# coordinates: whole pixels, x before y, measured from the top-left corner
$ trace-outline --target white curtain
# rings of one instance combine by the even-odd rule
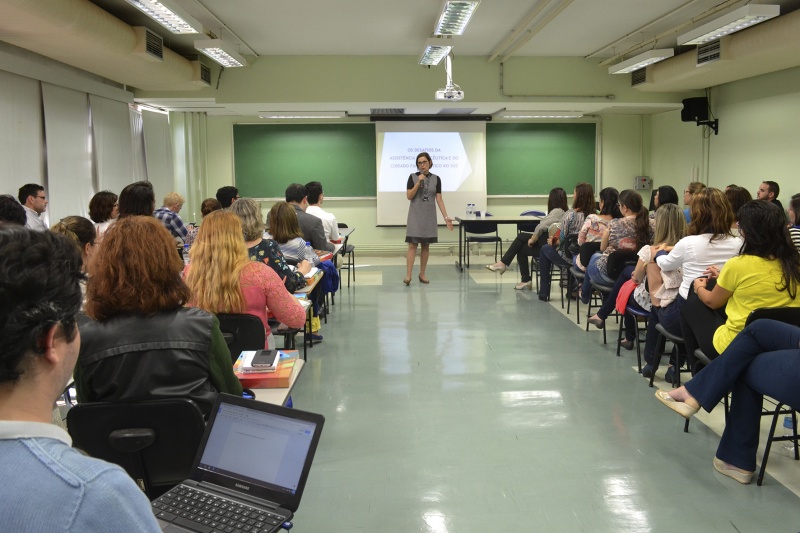
[[[156,207],[160,206],[166,193],[175,191],[174,178],[172,142],[168,115],[161,113],[142,110],[142,117],[147,175],[155,190]]]
[[[129,105],[129,113],[131,133],[132,149],[133,181],[148,181],[145,153],[142,117],[141,111],[134,105]]]
[[[95,192],[92,177],[92,145],[87,94],[42,82],[42,90],[46,145],[48,209],[51,225],[68,215],[78,215],[87,216],[89,201]]]
[[[181,212],[182,219],[188,222],[199,222],[201,218],[202,191],[206,189],[207,177],[206,152],[206,121],[207,117],[205,113],[182,112],[178,113],[170,113],[170,125],[172,129],[175,158],[175,175],[174,190],[184,196],[186,201],[184,208]]]
[[[133,146],[129,112],[127,103],[116,101],[90,94],[89,100],[94,151],[94,180],[96,191],[108,190],[117,194],[128,184],[134,182],[133,159]]]
[[[45,173],[41,90],[39,81],[0,70],[0,194],[9,194],[16,198],[19,188],[26,183],[37,183],[47,188]]]

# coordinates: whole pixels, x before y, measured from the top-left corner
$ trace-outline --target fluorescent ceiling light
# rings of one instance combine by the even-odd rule
[[[512,110],[505,110],[498,113],[498,117],[509,119],[550,118],[579,118],[583,117],[583,113],[579,112],[555,111],[534,111]]]
[[[203,25],[170,0],[125,0],[130,4],[146,14],[154,20],[174,34],[188,34],[203,33]]]
[[[259,113],[259,117],[266,119],[336,119],[345,118],[348,114],[344,111],[315,111],[305,112],[283,111],[264,111]]]
[[[449,54],[453,47],[452,44],[452,39],[446,38],[431,38],[426,41],[426,45],[418,61],[419,64],[428,66],[437,65]]]
[[[734,10],[723,16],[678,37],[677,45],[697,45],[712,41],[744,29],[769,19],[776,17],[780,14],[780,5],[748,5],[741,8]]]
[[[237,52],[233,48],[230,44],[220,39],[211,39],[209,40],[194,41],[194,45],[196,49],[209,57],[224,67],[243,67],[247,65],[246,60]]]
[[[480,0],[470,0],[466,1],[450,0],[446,0],[441,13],[435,27],[434,35],[462,35],[472,16],[480,3]]]
[[[674,49],[654,49],[635,56],[625,61],[609,67],[608,70],[609,74],[626,74],[674,56]]]

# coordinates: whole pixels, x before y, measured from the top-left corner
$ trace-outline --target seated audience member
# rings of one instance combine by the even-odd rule
[[[156,219],[160,221],[171,234],[178,245],[183,246],[188,234],[188,230],[179,215],[185,201],[181,195],[175,192],[170,192],[165,195],[164,202],[161,208],[156,209],[153,215]]]
[[[548,228],[553,224],[559,223],[567,209],[567,197],[563,188],[557,187],[550,191],[548,199],[547,214],[536,227],[532,235],[525,232],[519,233],[499,262],[491,265],[486,265],[487,269],[502,275],[510,265],[513,258],[516,257],[521,278],[521,282],[515,286],[515,290],[532,290],[532,284],[528,256],[538,256],[541,250],[539,242],[540,238],[547,235]]]
[[[624,283],[631,279],[638,285],[628,300],[628,305],[638,310],[651,311],[653,305],[667,306],[676,298],[681,280],[680,272],[665,273],[668,279],[664,280],[651,255],[652,247],[648,245],[639,249],[637,267],[627,267],[618,278],[611,292],[597,313],[586,320],[601,330],[605,321],[614,309],[618,295]],[[675,204],[669,203],[661,206],[656,212],[654,242],[655,246],[662,245],[673,246],[686,234],[686,225],[682,210]],[[619,342],[624,348],[631,350],[634,346],[635,327],[633,322],[635,317],[625,314],[625,338]],[[659,335],[655,330],[656,320],[648,321],[648,334],[654,339]],[[645,360],[648,365],[652,362],[652,354],[645,349]],[[642,372],[649,377],[645,367]]]
[[[781,203],[778,199],[780,188],[779,184],[773,181],[763,181],[759,187],[756,199],[761,200],[768,201],[774,204],[783,211],[783,207]]]
[[[651,208],[652,212],[649,215],[651,219],[655,219],[656,210],[662,205],[671,204],[679,205],[677,193],[673,187],[669,186],[660,186],[655,192]]]
[[[201,205],[201,216],[204,218],[210,213],[216,210],[222,209],[220,202],[214,198],[206,198]],[[188,233],[185,242],[191,246],[195,240],[199,227],[198,225],[192,225],[188,229]]]
[[[709,277],[699,277],[693,281],[695,294],[690,295],[681,312],[681,329],[689,357],[699,347],[708,358],[713,359],[719,355],[743,328],[749,314],[755,309],[769,307],[798,307],[797,289],[800,282],[800,255],[790,241],[783,211],[769,202],[750,201],[739,210],[739,228],[743,243],[739,255],[728,260],[719,273],[715,268],[710,268]],[[712,290],[707,287],[709,279],[718,277]],[[715,311],[724,307],[726,317]]]
[[[308,206],[308,194],[306,189],[303,185],[297,184],[292,184],[285,190],[285,201],[293,207],[305,241],[310,243],[315,250],[333,252],[335,248],[325,237],[322,221],[318,218],[305,212]]]
[[[119,215],[118,196],[112,192],[108,191],[102,191],[95,194],[90,201],[89,206],[89,217],[94,223],[97,235],[98,244],[100,244],[105,233],[111,225],[115,222]]]
[[[308,205],[305,212],[321,219],[325,236],[328,241],[339,241],[339,237],[338,224],[336,218],[333,214],[322,209],[321,206],[324,200],[324,195],[322,185],[319,181],[312,181],[305,185],[307,191]]]
[[[710,268],[720,269],[725,262],[739,253],[742,242],[741,238],[733,236],[731,229],[734,217],[729,203],[723,192],[715,188],[704,188],[697,192],[692,199],[691,210],[691,222],[688,227],[686,236],[673,246],[662,244],[653,248],[651,255],[662,272],[681,271],[681,282],[677,296],[674,302],[668,306],[654,306],[649,320],[660,324],[673,335],[682,335],[680,324],[680,312],[688,297],[693,280],[701,276],[708,275]],[[656,339],[648,336],[646,350],[654,355]],[[671,375],[668,370],[667,381],[671,381]]]
[[[709,412],[719,405],[720,400],[730,392],[732,396],[726,424],[712,464],[716,471],[743,484],[749,484],[754,474],[761,424],[763,395],[792,406],[800,405],[800,350],[800,328],[777,321],[761,319],[747,326],[728,346],[722,354],[684,385],[671,391],[660,390],[655,393],[658,400],[688,420],[701,407]]]
[[[787,211],[790,221],[789,231],[793,243],[798,250],[800,250],[800,195],[794,195],[792,198]]]
[[[154,191],[151,183],[146,181],[140,181],[127,185],[121,192],[118,199],[118,210],[119,214],[118,219],[124,218],[130,216],[152,216],[155,209],[155,200]]]
[[[296,269],[291,269],[285,259],[277,242],[271,239],[263,239],[264,226],[260,204],[251,198],[242,198],[231,206],[230,210],[240,218],[242,225],[245,243],[249,259],[253,261],[263,262],[275,271],[283,281],[287,290],[291,293],[307,285],[304,275],[311,271],[312,266],[309,261],[303,260],[297,263]]]
[[[725,194],[731,205],[734,216],[734,223],[732,229],[732,234],[739,236],[738,223],[738,211],[743,205],[752,200],[752,197],[747,189],[734,185],[729,185],[725,190]]]
[[[314,266],[319,265],[319,257],[311,246],[307,245],[294,210],[293,206],[285,202],[276,202],[269,211],[268,220],[270,235],[278,244],[285,258],[293,262],[309,261]]]
[[[79,402],[124,401],[179,397],[194,400],[207,418],[218,392],[240,395],[243,389],[233,373],[230,354],[215,316],[200,309],[185,307],[190,295],[189,289],[179,276],[184,265],[175,253],[174,241],[161,223],[150,216],[120,217],[107,233],[90,266],[90,280],[87,286],[85,313],[92,319],[80,327],[82,342],[74,377]]]
[[[619,198],[619,208],[623,218],[611,220],[603,235],[600,247],[601,253],[594,254],[589,263],[581,292],[581,300],[588,305],[591,294],[591,283],[611,286],[617,281],[610,276],[607,268],[608,258],[611,253],[619,251],[635,251],[653,242],[654,225],[649,218],[647,211],[644,207],[641,195],[634,190],[628,189],[621,192]]]
[[[599,214],[591,214],[587,216],[583,225],[578,235],[578,245],[582,245],[587,242],[601,242],[612,220],[621,218],[622,216],[619,205],[619,192],[614,188],[609,187],[600,191],[599,198],[599,204],[600,210]],[[573,264],[585,272],[588,265],[582,265],[580,258],[580,254],[573,255]]]
[[[19,201],[26,213],[26,227],[38,231],[46,231],[48,227],[42,215],[46,210],[48,203],[44,188],[37,184],[26,184],[19,189],[18,196]]]
[[[0,225],[0,336],[0,442],[0,475],[3,481],[0,490],[0,513],[3,531],[19,533],[55,531],[136,533],[160,531],[147,498],[125,471],[118,466],[90,457],[71,447],[71,438],[64,429],[52,423],[52,408],[71,377],[81,342],[76,322],[82,299],[79,283],[83,278],[80,256],[64,237],[48,232],[33,232],[11,224]]]
[[[84,272],[88,270],[88,266],[96,248],[97,235],[94,225],[86,218],[79,216],[68,216],[52,227],[50,231],[63,235],[72,243],[81,255]]]
[[[697,182],[691,182],[688,186],[684,191],[684,195],[683,202],[687,206],[684,210],[684,214],[686,219],[687,225],[691,220],[691,209],[690,211],[693,196],[698,192],[706,188],[704,184]]]
[[[572,208],[567,211],[562,218],[559,226],[558,235],[551,238],[549,244],[542,246],[539,258],[539,274],[540,280],[538,298],[542,301],[548,301],[550,297],[551,273],[551,264],[567,269],[573,263],[567,248],[569,242],[573,237],[577,243],[577,236],[583,225],[586,216],[596,212],[593,188],[589,183],[580,183],[574,188]]]
[[[216,193],[216,198],[222,207],[222,209],[226,209],[230,207],[236,200],[240,198],[239,193],[237,188],[232,186],[225,186],[218,189]]]
[[[10,223],[25,226],[27,221],[26,211],[20,203],[10,195],[0,195],[0,222]]]
[[[267,339],[265,348],[275,348],[266,313],[271,312],[276,319],[292,328],[301,328],[305,322],[306,312],[294,296],[286,291],[283,282],[273,270],[263,263],[249,260],[242,235],[242,226],[239,218],[228,209],[211,212],[204,220],[190,253],[191,262],[184,270],[184,276],[191,291],[189,305],[214,313],[242,313],[254,315],[260,318],[264,326]]]

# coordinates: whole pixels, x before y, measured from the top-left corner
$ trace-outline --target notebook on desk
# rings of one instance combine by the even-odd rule
[[[321,415],[296,410],[225,394],[219,394],[188,479],[152,502],[153,509],[163,532],[197,532],[206,533],[243,530],[262,533],[279,531],[283,523],[291,519],[299,504],[315,453],[324,422]]]

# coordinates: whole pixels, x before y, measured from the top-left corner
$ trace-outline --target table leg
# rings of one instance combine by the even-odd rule
[[[456,266],[459,272],[463,272],[463,257],[462,253],[463,233],[463,225],[459,222],[459,234],[458,238],[459,242],[458,254],[458,258],[456,262]]]

